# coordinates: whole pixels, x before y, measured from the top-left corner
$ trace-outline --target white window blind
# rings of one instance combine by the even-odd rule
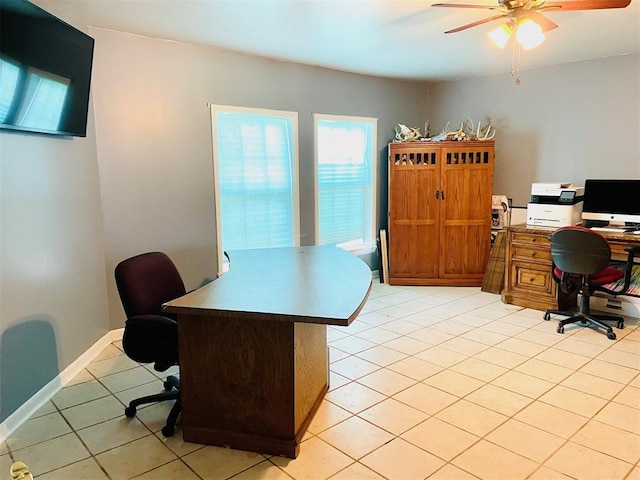
[[[297,246],[299,236],[297,186],[297,114],[293,112],[280,112],[219,106],[212,106],[212,116],[219,264],[222,265],[222,252],[230,250],[290,246]]]
[[[371,252],[375,247],[375,194],[376,164],[375,160],[377,119],[372,118],[350,117],[316,114],[315,118],[316,160],[316,193],[317,214],[316,239],[318,244],[335,244],[355,253]]]

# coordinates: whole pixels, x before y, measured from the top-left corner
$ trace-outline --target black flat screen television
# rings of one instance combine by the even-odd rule
[[[86,131],[94,42],[91,37],[25,0],[0,0],[0,128],[4,129],[82,137],[86,136]]]

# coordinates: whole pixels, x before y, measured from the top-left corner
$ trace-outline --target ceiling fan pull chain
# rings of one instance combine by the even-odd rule
[[[512,59],[512,63],[511,76],[515,78],[515,84],[518,85],[520,84],[520,79],[519,75],[520,67],[520,60],[521,46],[517,42],[513,42]]]

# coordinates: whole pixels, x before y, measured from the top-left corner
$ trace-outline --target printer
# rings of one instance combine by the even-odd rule
[[[581,224],[581,220],[584,196],[584,187],[574,186],[570,183],[564,182],[562,183],[533,183],[531,189],[531,199],[527,207],[527,225],[531,226],[560,227]]]

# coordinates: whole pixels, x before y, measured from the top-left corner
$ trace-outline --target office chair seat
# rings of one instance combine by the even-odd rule
[[[590,276],[591,283],[595,285],[605,285],[612,282],[616,282],[625,276],[624,271],[616,269],[612,267],[606,267],[605,269]],[[581,279],[580,275],[568,274],[567,279],[573,282],[579,282]],[[557,278],[561,278],[564,272],[555,266],[554,274]]]
[[[184,284],[176,267],[168,256],[160,252],[150,252],[133,257],[123,261],[116,266],[115,273],[116,284],[127,318],[122,342],[125,354],[134,361],[141,363],[153,363],[156,371],[163,372],[178,363],[178,345],[177,322],[175,318],[162,312],[162,304],[186,294]],[[168,376],[164,382],[164,392],[132,400],[125,409],[125,416],[134,417],[139,405],[168,400],[175,400],[162,432],[164,436],[172,436],[181,410],[179,378],[175,376]]]
[[[611,249],[605,238],[598,233],[584,227],[572,226],[558,229],[550,235],[553,277],[563,291],[568,292],[576,291],[581,295],[579,312],[547,309],[543,318],[548,321],[553,314],[569,317],[558,321],[557,333],[564,333],[564,325],[575,323],[604,329],[608,338],[614,340],[616,336],[611,326],[603,323],[607,321],[616,322],[616,327],[620,329],[624,328],[624,318],[620,316],[595,314],[590,313],[590,297],[597,290],[615,295],[623,294],[628,290],[634,257],[640,250],[640,246],[634,245],[624,248],[628,253],[626,272],[608,266],[611,259]],[[603,286],[619,280],[625,278],[623,288],[614,291]]]

